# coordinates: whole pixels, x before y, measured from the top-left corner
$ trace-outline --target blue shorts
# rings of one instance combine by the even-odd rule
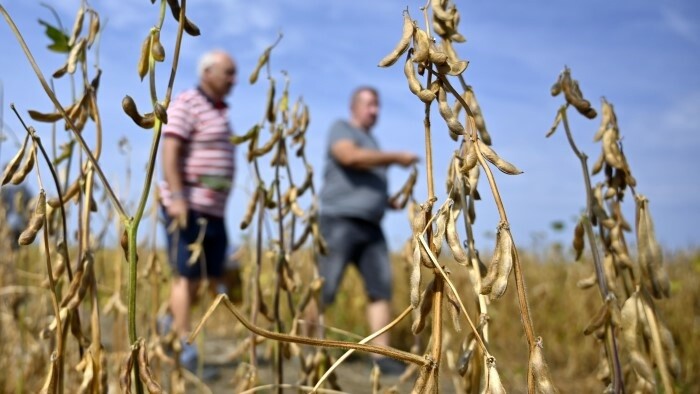
[[[319,256],[319,275],[324,278],[322,293],[322,300],[324,305],[329,305],[333,302],[347,265],[352,263],[356,265],[364,281],[366,291],[370,302],[382,300],[390,301],[392,292],[392,275],[388,249],[382,230],[380,225],[360,219],[345,217],[335,217],[322,215],[319,222],[321,233],[328,245],[328,254]]]
[[[165,220],[168,260],[173,268],[180,276],[190,279],[200,279],[205,271],[208,278],[222,278],[225,273],[225,260],[228,247],[228,238],[223,218],[211,216],[192,210],[188,210],[187,227],[183,229],[177,229],[171,234],[167,234],[167,230],[172,220],[165,209],[162,209]],[[204,218],[207,222],[202,243],[203,250],[198,260],[192,264],[188,264],[191,254],[188,246],[196,241],[200,231],[199,218]],[[202,270],[204,265],[206,270]]]

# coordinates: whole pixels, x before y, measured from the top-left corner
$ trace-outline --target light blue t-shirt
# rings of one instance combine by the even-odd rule
[[[378,166],[368,170],[361,170],[344,167],[331,155],[331,147],[340,140],[352,140],[359,148],[379,150],[377,142],[370,133],[354,127],[346,121],[340,120],[334,123],[330,130],[327,143],[325,164],[323,175],[323,183],[320,193],[320,213],[324,215],[357,218],[378,224],[381,220],[388,205],[388,187],[385,166]]]

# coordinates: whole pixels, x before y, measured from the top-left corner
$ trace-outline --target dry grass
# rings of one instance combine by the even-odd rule
[[[533,313],[537,318],[537,329],[545,338],[545,351],[554,381],[565,392],[599,392],[602,384],[595,379],[600,347],[593,338],[582,335],[583,329],[600,302],[595,289],[577,290],[575,283],[591,271],[590,262],[570,263],[570,259],[537,261],[543,253],[532,254],[524,253],[523,259]],[[0,392],[34,392],[40,387],[52,346],[50,339],[41,339],[40,333],[47,325],[52,313],[48,289],[40,287],[44,277],[42,260],[36,248],[25,249],[15,259],[7,259],[12,255],[3,247],[0,281],[0,339],[0,369],[17,371],[0,377]],[[676,388],[682,393],[694,393],[700,390],[700,377],[695,356],[700,350],[700,289],[697,279],[700,275],[700,250],[673,253],[668,256],[668,269],[672,282],[672,299],[657,303],[660,315],[666,320],[677,344],[683,367],[682,384]],[[491,345],[492,353],[498,360],[504,385],[512,392],[526,392],[526,367],[528,355],[519,318],[517,300],[491,303],[492,336],[497,339]],[[337,301],[327,314],[327,324],[361,335],[369,333],[364,315],[366,300],[358,273],[352,268],[344,280]],[[126,324],[125,316],[113,312],[104,316],[101,322],[111,377],[117,377],[116,369],[127,347],[124,343]],[[167,291],[168,268],[163,266],[164,270],[155,283],[148,277],[141,277],[141,301],[138,307],[138,330],[146,337],[151,335],[155,295]],[[123,263],[121,251],[105,251],[97,255],[101,311],[114,291],[115,263]],[[232,325],[229,315],[217,312],[208,324],[205,339],[224,338],[231,341],[232,347],[248,334],[239,324]],[[397,255],[393,259],[395,276],[394,311],[403,310],[409,303],[408,275],[404,263]],[[392,346],[407,351],[414,339],[410,330],[410,320],[406,319],[392,331]],[[458,266],[447,263],[452,267],[454,284],[461,289],[471,289],[465,274]],[[81,375],[72,369],[66,369],[67,391],[77,388]],[[78,361],[77,346],[71,341],[66,365],[75,365]],[[264,261],[261,282],[263,286],[271,280],[271,261]],[[310,255],[301,251],[293,260],[294,265],[306,266]],[[242,266],[244,279],[254,263],[251,259],[245,259]],[[475,298],[462,296],[469,309]],[[82,314],[83,321],[88,318],[86,309]],[[110,381],[111,386],[116,387],[116,381]],[[430,330],[425,330],[425,341]],[[269,302],[270,294],[263,297]]]

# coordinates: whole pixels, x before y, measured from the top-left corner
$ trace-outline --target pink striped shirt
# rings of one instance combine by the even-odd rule
[[[228,118],[228,108],[222,103],[215,104],[199,89],[190,89],[180,94],[173,100],[168,109],[168,123],[163,126],[163,136],[170,138],[180,138],[184,143],[180,164],[183,184],[183,193],[191,209],[217,217],[224,217],[226,202],[231,189],[235,172],[235,146],[229,141],[232,133]],[[167,184],[164,180],[161,184],[161,198],[165,206],[170,205],[171,195]]]

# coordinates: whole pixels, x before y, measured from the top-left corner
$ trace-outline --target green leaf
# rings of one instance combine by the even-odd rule
[[[69,37],[61,30],[53,26],[47,22],[43,20],[39,19],[40,24],[46,27],[46,35],[52,42],[47,48],[51,50],[60,53],[68,53],[70,50],[70,46],[68,45]]]

